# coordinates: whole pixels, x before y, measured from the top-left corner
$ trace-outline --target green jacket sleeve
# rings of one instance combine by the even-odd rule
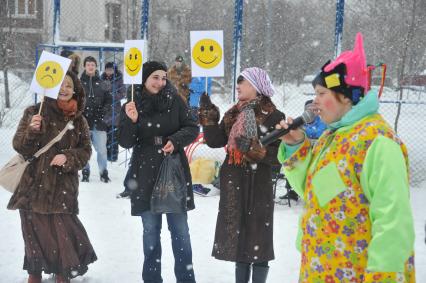
[[[368,150],[365,158],[361,175],[361,184],[365,194],[370,203],[370,216],[372,228],[372,238],[369,244],[368,251],[368,259],[367,270],[370,272],[403,272],[405,263],[414,250],[414,227],[412,214],[409,197],[408,171],[406,162],[400,147],[395,141],[383,136],[380,136],[373,141]]]
[[[302,198],[304,198],[305,181],[307,173],[308,168],[312,157],[310,140],[306,138],[302,144],[293,146],[286,145],[283,141],[281,143],[278,150],[278,158],[279,162],[283,164],[283,172],[286,178],[295,192]]]

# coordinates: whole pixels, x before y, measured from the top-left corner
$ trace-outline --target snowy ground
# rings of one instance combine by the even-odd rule
[[[88,273],[84,276],[72,280],[72,282],[105,283],[130,283],[141,282],[142,252],[142,226],[140,218],[130,216],[130,205],[128,199],[116,199],[115,195],[123,190],[122,183],[125,173],[125,167],[112,164],[109,168],[112,180],[109,184],[101,183],[95,173],[89,183],[81,183],[80,188],[80,218],[86,228],[99,259],[94,264],[90,265]],[[189,221],[193,250],[193,261],[197,282],[204,283],[228,283],[234,280],[234,267],[232,263],[217,260],[210,256],[213,241],[219,196],[205,197],[196,196],[196,209],[189,213]],[[300,260],[300,256],[295,247],[295,241],[298,215],[301,211],[301,203],[290,208],[281,204],[276,205],[274,221],[274,240],[276,260],[269,263],[271,267],[268,282],[275,283],[292,283],[297,282]],[[2,231],[2,241],[0,241],[0,283],[25,283],[27,275],[22,269],[24,250],[18,212],[5,210],[10,195],[7,191],[0,189],[0,231]],[[426,217],[426,182],[417,187],[412,189],[412,205],[415,217],[416,239],[416,258],[417,282],[426,282],[426,251],[424,226]],[[170,235],[164,223],[162,236],[163,250],[162,264],[164,283],[175,282],[173,271],[173,257],[171,247]],[[14,153],[9,149],[0,147],[0,164],[4,164]],[[95,158],[92,158],[92,171],[96,172]],[[49,277],[45,276],[43,283],[53,282]],[[283,194],[283,189],[280,185],[278,196]],[[4,136],[0,129],[0,136]]]

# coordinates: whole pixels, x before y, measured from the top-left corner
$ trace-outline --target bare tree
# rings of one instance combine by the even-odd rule
[[[4,97],[5,108],[10,108],[11,104],[10,101],[10,97],[9,82],[8,77],[9,61],[12,51],[12,46],[15,35],[12,28],[13,24],[10,9],[9,2],[10,1],[6,0],[6,2],[3,6],[4,9],[2,17],[3,18],[2,23],[2,31],[0,31],[0,70],[3,71],[4,81],[4,87],[5,99]]]
[[[402,47],[400,59],[400,63],[398,67],[398,84],[400,84],[405,75],[405,70],[406,64],[408,60],[409,48],[415,34],[416,28],[416,10],[417,0],[412,0],[411,10],[409,10],[410,14],[409,22],[407,28],[408,26],[408,31],[404,39],[404,43]],[[397,114],[395,120],[394,127],[396,133],[398,129],[398,123],[400,115],[401,109],[401,103],[398,104]],[[403,88],[399,87],[399,101],[401,101],[403,96]],[[400,2],[402,7],[400,8],[405,8],[404,5],[407,2]]]

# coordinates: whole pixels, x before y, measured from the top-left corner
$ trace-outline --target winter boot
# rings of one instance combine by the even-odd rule
[[[128,190],[124,190],[124,191],[118,194],[117,197],[118,198],[129,198],[131,194],[132,193]]]
[[[82,178],[81,182],[89,182],[90,170],[88,169],[83,169],[82,172]]]
[[[28,283],[41,283],[42,277],[42,275],[40,274],[29,274]]]
[[[111,181],[109,177],[108,176],[108,171],[106,169],[101,173],[100,178],[100,180],[105,183],[107,183]]]
[[[289,192],[288,190],[288,193],[278,198],[282,199],[287,200],[289,199],[297,202],[299,200],[299,196],[297,194],[294,190],[290,190]]]
[[[70,279],[63,276],[59,274],[56,274],[55,277],[55,283],[70,283]]]
[[[269,269],[269,266],[267,266],[253,265],[252,283],[265,283],[266,281]]]
[[[235,278],[235,282],[238,283],[248,283],[250,278],[251,268],[251,264],[247,263],[243,263],[237,262],[236,265]]]

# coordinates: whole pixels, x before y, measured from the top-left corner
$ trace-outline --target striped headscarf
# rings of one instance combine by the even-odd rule
[[[252,68],[247,68],[242,71],[240,75],[250,82],[259,94],[269,97],[271,97],[274,95],[275,91],[274,87],[266,71],[260,68],[256,67],[250,67]]]

